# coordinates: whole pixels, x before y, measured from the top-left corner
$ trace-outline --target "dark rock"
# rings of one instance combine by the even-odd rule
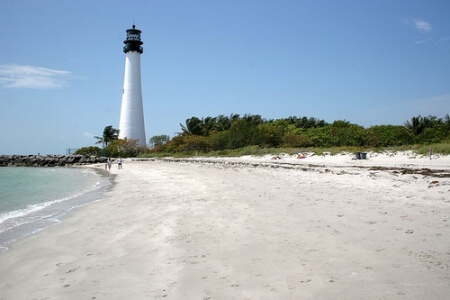
[[[101,158],[78,155],[49,155],[45,156],[35,155],[0,155],[0,166],[18,166],[41,167],[68,166],[77,165],[93,164],[98,163],[103,163],[107,161],[107,157],[101,157]]]

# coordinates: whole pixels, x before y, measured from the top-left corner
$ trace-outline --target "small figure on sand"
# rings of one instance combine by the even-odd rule
[[[118,169],[122,169],[122,160],[120,156],[118,159]]]
[[[112,169],[111,168],[112,162],[110,158],[108,158],[107,163],[108,170]]]

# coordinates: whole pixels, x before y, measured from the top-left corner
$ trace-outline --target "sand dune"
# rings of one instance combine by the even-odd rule
[[[200,158],[184,160],[125,161],[123,170],[112,169],[116,183],[105,199],[82,208],[61,223],[37,235],[14,244],[10,250],[0,255],[0,299],[303,299],[447,299],[450,289],[450,156],[428,158],[402,153],[395,155],[372,155],[365,161],[352,160],[351,155],[329,156],[308,156],[301,160],[291,156],[257,158],[249,157],[226,159]]]

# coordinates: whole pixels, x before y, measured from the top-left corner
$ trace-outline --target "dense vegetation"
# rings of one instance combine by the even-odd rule
[[[186,120],[185,124],[180,124],[182,132],[166,143],[155,148],[154,151],[173,153],[194,150],[207,152],[217,150],[235,149],[252,146],[275,148],[280,147],[292,148],[323,147],[370,147],[374,148],[418,144],[448,143],[450,139],[450,119],[448,115],[443,119],[432,116],[426,117],[414,117],[403,126],[387,125],[374,126],[367,128],[342,120],[335,121],[331,124],[317,118],[298,117],[292,116],[288,118],[275,120],[265,120],[259,115],[232,115],[228,117],[221,115],[216,117],[197,118],[193,117]]]
[[[141,155],[170,155],[180,153],[201,153],[220,152],[225,153],[230,150],[250,148],[267,149],[281,148],[285,149],[328,148],[371,148],[376,149],[390,147],[401,147],[415,145],[443,144],[447,146],[450,142],[450,117],[439,118],[432,116],[423,117],[419,115],[406,122],[404,126],[394,125],[379,125],[366,128],[349,122],[345,120],[337,120],[332,123],[328,123],[323,120],[313,118],[292,116],[284,119],[267,120],[258,115],[247,114],[243,116],[233,114],[229,116],[206,117],[204,118],[192,117],[186,120],[184,124],[180,124],[181,132],[171,139],[166,135],[153,136],[150,140],[150,148],[139,147],[136,140],[118,140],[118,131],[110,126],[106,127],[101,137],[96,137],[99,143],[103,143],[103,149],[92,147],[81,148],[78,152],[93,153],[97,149],[97,155],[116,157],[118,156],[127,157]],[[444,146],[443,153],[447,152],[450,147]]]

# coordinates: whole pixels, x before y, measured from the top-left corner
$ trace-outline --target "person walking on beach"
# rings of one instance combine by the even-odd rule
[[[119,157],[118,162],[118,169],[122,169],[122,161],[121,157]]]
[[[112,163],[110,158],[108,158],[107,162],[108,170],[112,169],[111,168]]]

